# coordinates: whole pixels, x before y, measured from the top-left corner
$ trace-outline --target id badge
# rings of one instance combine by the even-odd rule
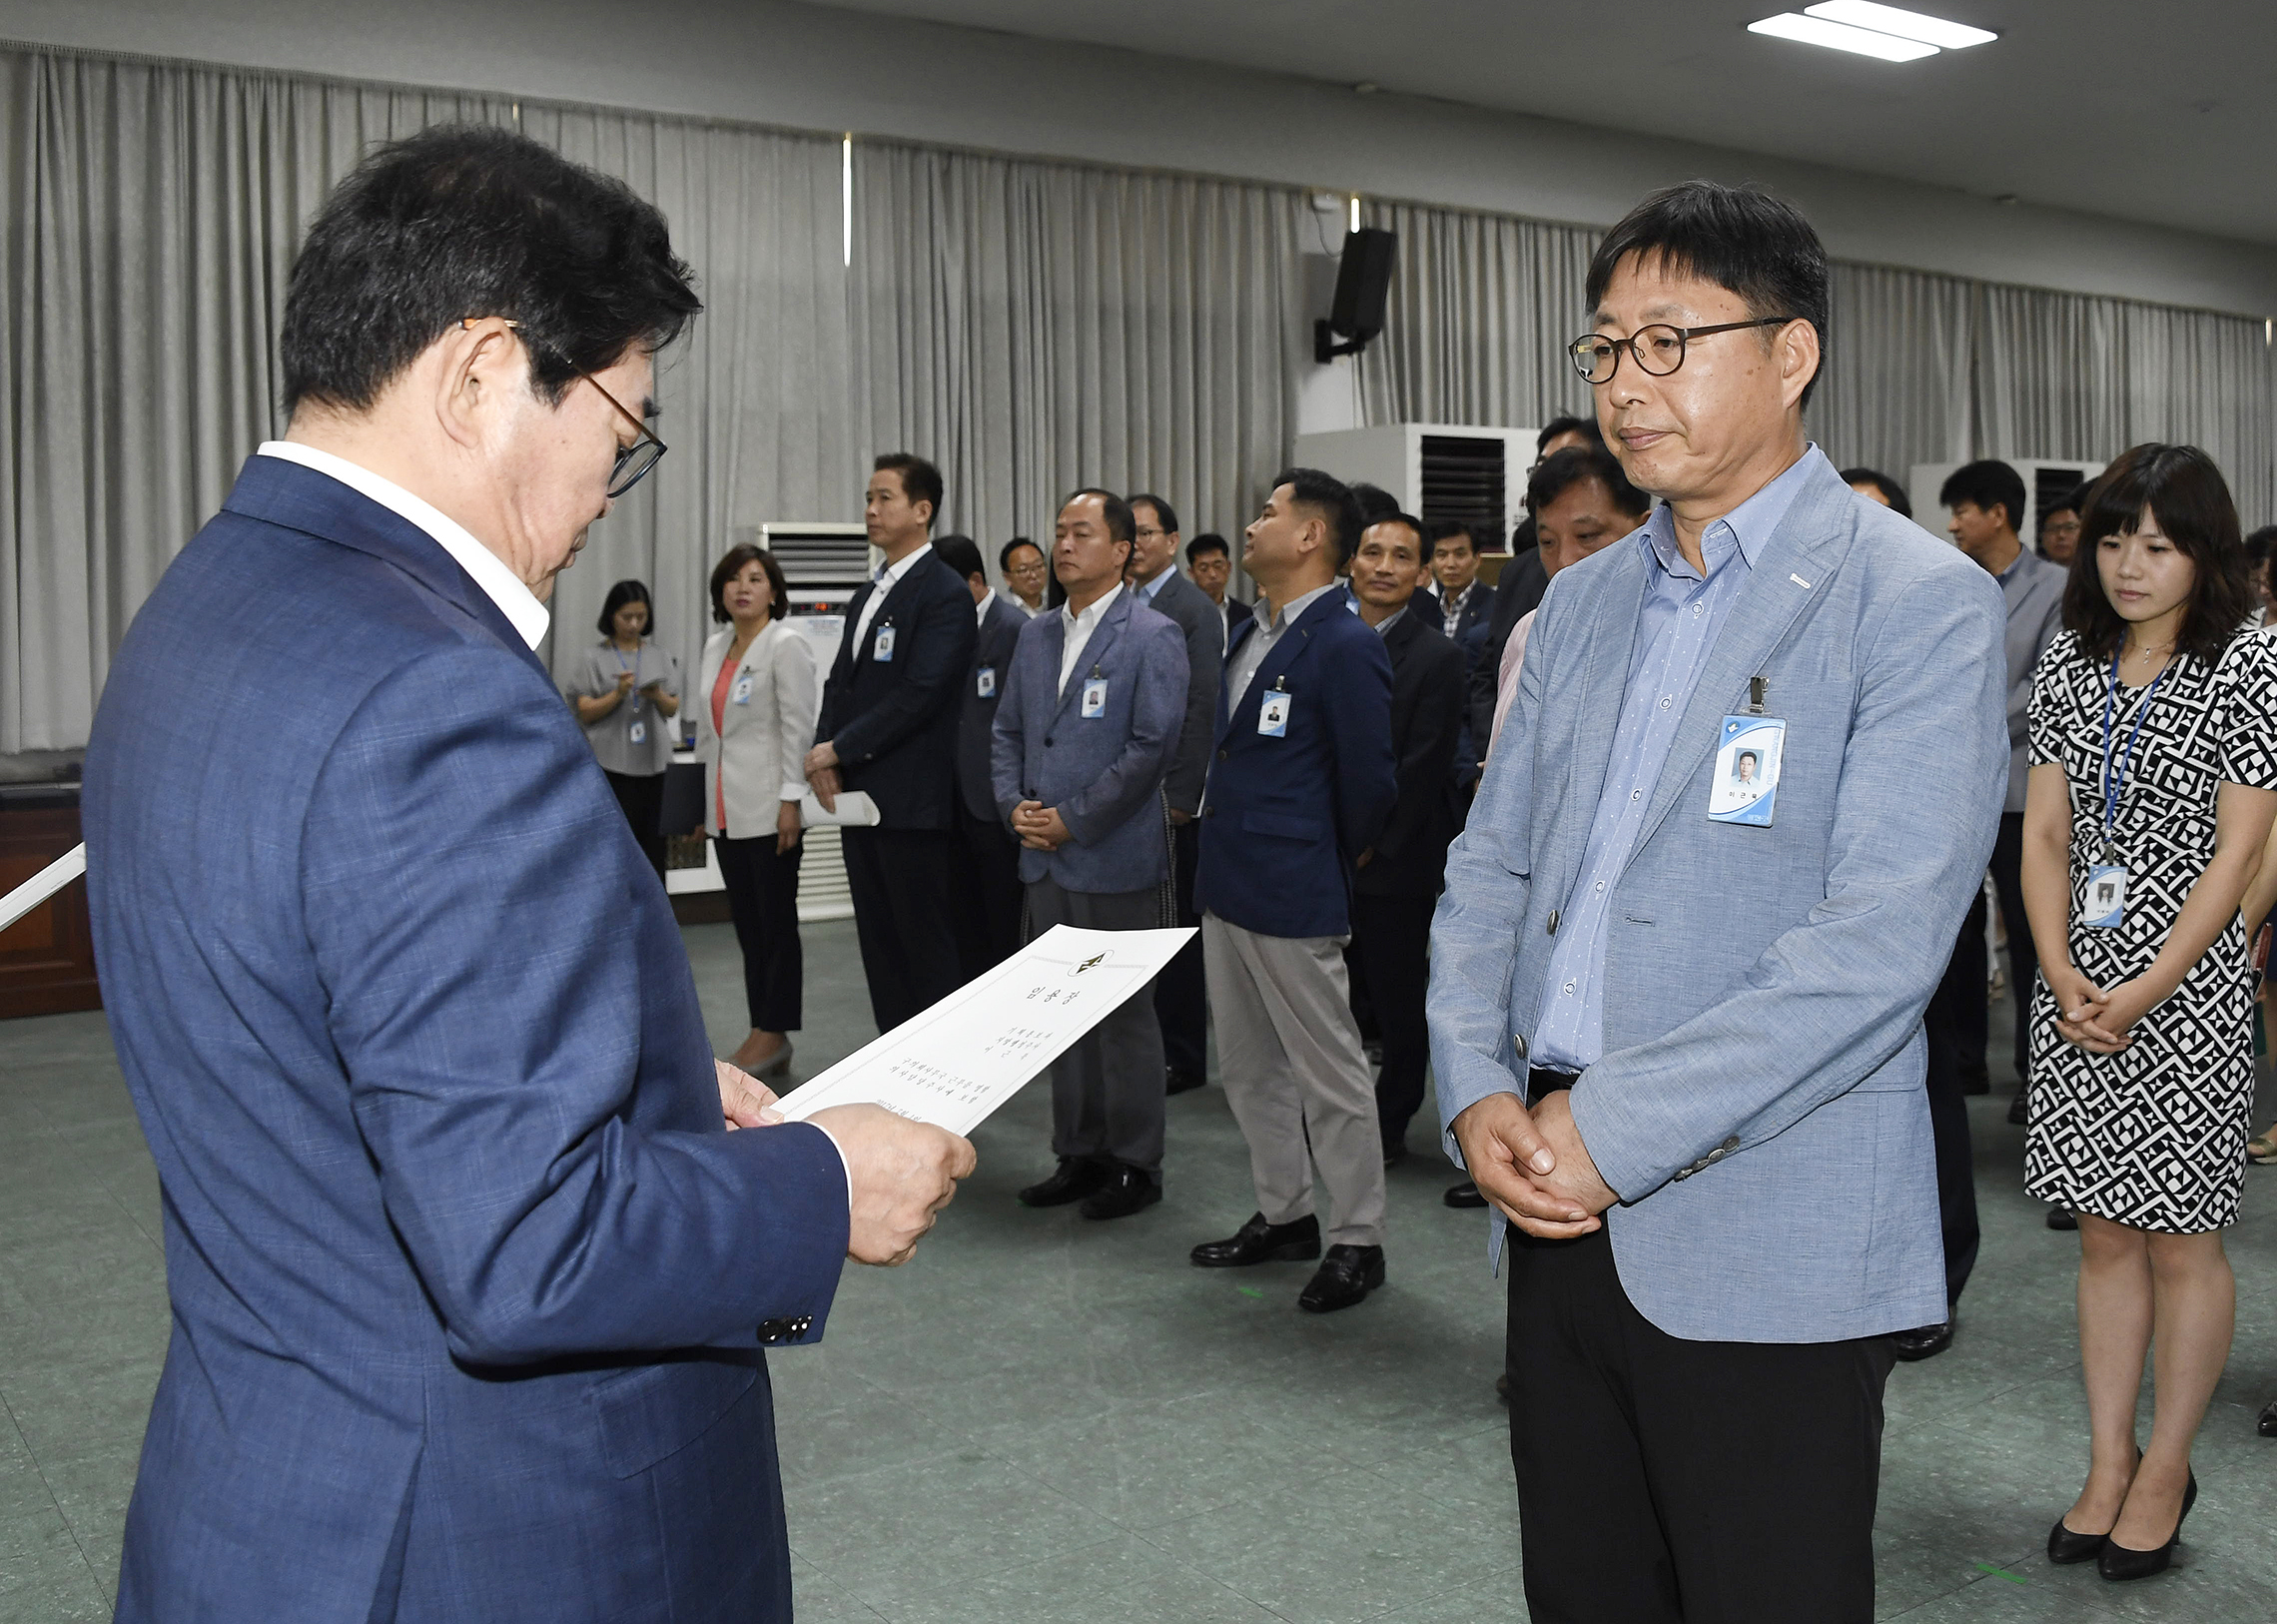
[[[895,629],[890,624],[876,628],[873,647],[873,660],[880,663],[890,662],[893,657],[895,638]]]
[[[1102,677],[1086,681],[1082,691],[1080,715],[1086,719],[1096,719],[1104,716],[1107,702],[1108,681]]]
[[[1710,821],[1769,828],[1774,822],[1776,793],[1781,769],[1786,724],[1784,719],[1748,714],[1726,715],[1716,756],[1707,815]]]
[[[644,719],[636,719],[631,723],[628,734],[629,742],[634,745],[644,744],[646,736],[646,724]]]
[[[1280,738],[1286,735],[1292,696],[1284,691],[1276,690],[1267,693],[1261,697],[1257,731],[1261,736]]]
[[[739,676],[731,691],[731,702],[737,705],[748,705],[752,695],[754,676],[747,672]]]
[[[995,697],[997,690],[997,674],[994,666],[982,666],[977,672],[977,697],[985,699]]]
[[[2081,922],[2086,928],[2117,929],[2123,924],[2128,873],[2125,867],[2118,865],[2092,865],[2088,873],[2085,895],[2085,916]]]

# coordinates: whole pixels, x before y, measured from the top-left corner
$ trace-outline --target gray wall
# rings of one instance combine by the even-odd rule
[[[1839,258],[2260,316],[2277,314],[2277,250],[2024,205],[2002,206],[1957,192],[1715,149],[1388,95],[1365,97],[1306,81],[770,0],[392,0],[363,7],[318,0],[0,0],[0,36],[27,41],[580,101],[1282,182],[1604,226],[1649,188],[1694,175],[1759,180],[1800,201]]]

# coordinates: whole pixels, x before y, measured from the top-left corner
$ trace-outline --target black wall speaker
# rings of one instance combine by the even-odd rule
[[[1323,364],[1339,356],[1359,353],[1384,327],[1386,297],[1396,255],[1396,233],[1376,228],[1364,228],[1347,234],[1342,251],[1330,318],[1315,323],[1316,361]],[[1350,341],[1342,346],[1333,342],[1339,338]]]

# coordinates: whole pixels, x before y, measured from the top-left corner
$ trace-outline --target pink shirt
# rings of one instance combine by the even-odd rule
[[[1488,752],[1498,737],[1517,688],[1517,681],[1532,623],[1538,610],[1530,610],[1517,621],[1504,647],[1497,677],[1497,696],[1492,718]]]

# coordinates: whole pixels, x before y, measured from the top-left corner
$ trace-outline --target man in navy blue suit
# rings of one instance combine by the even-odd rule
[[[1227,655],[1205,795],[1196,896],[1202,915],[1205,968],[1225,1091],[1249,1148],[1259,1209],[1234,1236],[1193,1248],[1196,1266],[1221,1267],[1321,1256],[1321,1226],[1312,1197],[1315,1171],[1332,1204],[1326,1256],[1298,1300],[1310,1312],[1353,1306],[1383,1280],[1384,1174],[1376,1100],[1350,1001],[1342,950],[1349,938],[1355,864],[1379,836],[1397,798],[1391,724],[1392,668],[1381,638],[1347,607],[1336,576],[1358,543],[1363,517],[1351,490],[1327,474],[1302,467],[1280,473],[1258,519],[1248,527],[1243,562],[1261,593],[1254,613],[1236,622]]]
[[[91,905],[111,1027],[161,1181],[173,1329],[125,1528],[119,1619],[312,1624],[789,1619],[792,1597],[764,1347],[819,1338],[844,1259],[902,1260],[973,1162],[966,1142],[867,1105],[784,1126],[765,1088],[714,1061],[670,906],[535,652],[553,579],[612,501],[655,462],[653,357],[700,309],[658,214],[623,187],[502,130],[442,127],[377,152],[325,204],[293,269],[282,341],[290,427],[249,460],[223,508],[176,558],[138,615],[112,668],[85,766]]]
[[[865,496],[866,531],[885,561],[849,604],[842,642],[824,687],[814,746],[806,758],[807,777],[825,808],[843,788],[868,793],[881,816],[877,826],[844,828],[841,843],[874,1017],[882,1033],[897,1027],[964,984],[957,915],[959,697],[973,669],[978,630],[970,586],[929,541],[945,489],[934,464],[907,452],[878,455]]]

